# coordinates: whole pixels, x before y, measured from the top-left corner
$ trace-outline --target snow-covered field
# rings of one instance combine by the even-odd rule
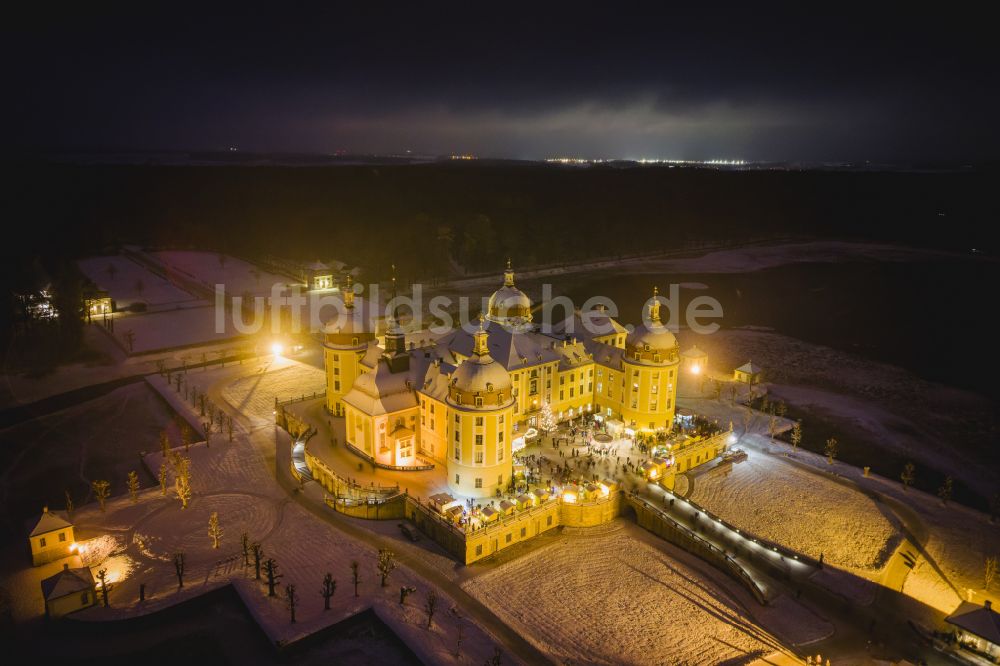
[[[604,527],[567,531],[554,542],[501,565],[463,584],[464,588],[492,608],[506,622],[516,628],[557,663],[624,664],[688,664],[747,663],[777,650],[781,644],[760,623],[777,625],[778,629],[793,628],[795,641],[813,640],[829,633],[830,625],[789,599],[782,597],[777,605],[764,609],[740,588],[711,567],[664,543],[627,521],[620,520]]]
[[[897,544],[897,531],[874,502],[859,492],[797,468],[778,459],[751,452],[748,459],[733,465],[729,474],[713,473],[697,476],[691,499],[731,523],[764,538],[803,552],[817,559],[822,553],[826,561],[853,570],[870,571],[880,569]]]
[[[325,392],[325,376],[323,371],[314,367],[278,358],[274,367],[269,367],[267,371],[240,377],[227,384],[222,391],[223,398],[243,415],[268,422],[273,422],[274,399],[283,400]]]
[[[153,351],[194,345],[211,344],[243,337],[230,326],[228,321],[221,332],[216,329],[215,310],[214,306],[205,306],[150,313],[116,316],[115,327],[113,334],[118,342],[127,350],[125,336],[130,330],[134,334],[133,343],[133,353],[148,353]]]
[[[77,262],[80,269],[87,277],[102,289],[108,291],[110,297],[115,300],[118,309],[123,309],[136,302],[143,302],[152,307],[159,307],[189,303],[198,299],[192,295],[126,257],[118,255],[85,258]]]
[[[823,346],[808,343],[769,331],[737,329],[720,331],[711,335],[698,335],[685,330],[677,335],[683,349],[695,343],[708,354],[710,366],[715,369],[733,368],[751,358],[765,369],[768,393],[783,400],[791,406],[820,416],[836,426],[839,431],[870,448],[873,462],[877,460],[879,450],[885,450],[914,461],[918,468],[931,468],[960,479],[988,498],[997,490],[991,467],[982,465],[983,454],[992,455],[990,424],[993,419],[992,405],[984,398],[975,394],[924,380],[903,369]]]
[[[278,275],[266,272],[243,260],[227,256],[224,263],[220,262],[219,253],[192,251],[159,251],[153,253],[169,270],[176,271],[201,283],[208,288],[214,290],[216,284],[224,284],[228,294],[242,296],[245,291],[255,295],[270,295],[273,284],[287,284],[292,281],[288,276]]]

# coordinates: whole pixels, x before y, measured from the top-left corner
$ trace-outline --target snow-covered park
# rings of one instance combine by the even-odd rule
[[[285,285],[294,281],[291,277],[267,272],[241,259],[212,252],[173,250],[165,250],[152,253],[169,271],[176,271],[188,279],[193,279],[212,291],[218,283],[225,285],[226,293],[240,297],[246,292],[256,295],[270,295],[274,284]]]
[[[747,663],[781,650],[775,632],[788,642],[802,643],[825,637],[832,629],[828,623],[789,598],[781,598],[768,608],[761,607],[743,588],[703,562],[650,535],[630,522],[619,520],[602,527],[565,531],[538,549],[505,562],[465,583],[464,587],[532,641],[556,663],[625,664],[672,663],[698,664]]]
[[[725,468],[695,476],[691,499],[728,522],[759,536],[818,558],[822,554],[827,562],[868,575],[882,567],[898,543],[899,535],[892,523],[872,500],[855,490],[798,468],[780,459],[751,452],[748,459]]]
[[[88,257],[77,262],[82,273],[99,287],[107,291],[109,296],[115,301],[117,309],[124,309],[137,302],[145,303],[152,309],[163,309],[190,304],[198,298],[125,256],[119,255]]]

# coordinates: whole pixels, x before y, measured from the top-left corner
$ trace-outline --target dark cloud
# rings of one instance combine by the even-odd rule
[[[101,6],[14,17],[6,27],[5,47],[15,140],[25,145],[54,147],[217,148],[236,144],[247,150],[475,152],[489,156],[536,157],[555,155],[813,160],[868,159],[977,159],[991,156],[997,147],[995,61],[984,17],[887,8],[825,15],[810,13],[765,15],[743,7],[732,11],[713,5],[701,14],[660,6],[654,14],[615,7],[616,15],[567,8],[497,7],[495,16],[468,16],[469,5],[437,6],[434,11],[381,5],[359,11],[274,5],[266,13],[209,11],[172,5]]]

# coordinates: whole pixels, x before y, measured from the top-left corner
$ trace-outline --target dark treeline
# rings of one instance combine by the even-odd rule
[[[521,266],[672,248],[699,242],[735,241],[772,235],[868,238],[959,249],[991,247],[992,225],[1000,208],[993,193],[996,172],[892,173],[797,171],[722,171],[687,168],[568,168],[533,164],[443,163],[429,165],[308,167],[99,166],[29,163],[16,166],[8,183],[6,269],[16,284],[30,277],[32,263],[39,261],[51,274],[65,260],[113,249],[122,242],[171,247],[191,246],[255,256],[268,253],[306,259],[335,258],[367,266],[380,273],[393,261],[404,278],[427,279],[459,271],[477,272],[499,268],[509,255]]]

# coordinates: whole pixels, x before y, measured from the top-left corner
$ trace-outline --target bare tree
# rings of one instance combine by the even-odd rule
[[[66,508],[67,516],[71,522],[73,518],[74,508],[74,504],[70,492],[68,489],[65,490]]]
[[[400,594],[399,601],[400,605],[405,605],[406,598],[412,594],[416,592],[416,588],[408,586],[400,586]]]
[[[394,554],[390,549],[380,549],[378,553],[377,567],[379,571],[381,579],[381,586],[386,587],[388,578],[391,573],[397,566]]]
[[[182,443],[184,447],[185,452],[187,452],[191,443],[191,429],[186,423],[182,423],[180,428]]]
[[[801,421],[796,421],[793,425],[791,436],[791,441],[794,452],[800,444],[802,439],[802,425]]]
[[[986,558],[984,566],[984,590],[988,592],[997,575],[998,569],[998,558],[995,556],[991,556]]]
[[[263,550],[261,544],[258,542],[254,542],[251,546],[251,551],[254,557],[255,577],[256,581],[261,579],[261,566],[263,555]]]
[[[433,618],[438,602],[438,598],[435,591],[432,589],[427,594],[424,609],[427,615],[427,628],[430,629],[432,625]]]
[[[131,503],[136,503],[138,499],[139,482],[137,472],[133,471],[128,472],[127,485]]]
[[[179,588],[183,588],[183,581],[186,563],[184,553],[179,552],[174,554],[173,559],[174,566]]]
[[[334,596],[336,589],[336,580],[333,578],[331,573],[327,573],[323,580],[323,586],[321,591],[324,601],[324,610],[330,610],[330,599]]]
[[[110,490],[110,483],[105,480],[96,480],[92,482],[91,487],[96,499],[99,503],[100,511],[104,513],[106,500],[109,496]]]
[[[838,450],[838,443],[836,439],[831,437],[826,442],[824,451],[828,461],[828,464],[832,465],[834,460],[837,456]]]
[[[98,572],[97,577],[100,582],[100,584],[104,607],[109,607],[109,596],[111,585],[107,580],[107,569],[102,568]]]
[[[212,538],[213,544],[213,549],[218,549],[221,538],[223,535],[223,531],[219,524],[218,516],[218,512],[212,512],[209,519],[208,535]]]
[[[186,508],[190,500],[192,492],[190,481],[190,460],[182,456],[178,456],[174,464],[175,482],[175,490],[177,497],[180,501],[182,510]]]
[[[495,647],[493,656],[486,660],[484,666],[501,666],[502,660],[502,653],[499,647]]]
[[[133,352],[135,339],[135,335],[134,331],[130,329],[123,333],[123,338],[128,348],[128,352],[131,353]]]
[[[159,471],[158,480],[161,488],[161,492],[163,496],[167,496],[167,465],[165,461],[161,463]]]
[[[359,574],[359,564],[356,560],[352,561],[350,565],[352,573],[352,578],[354,587],[355,597],[359,597],[358,588],[359,584],[361,581]]]
[[[937,493],[942,502],[942,505],[947,505],[947,502],[951,499],[953,487],[953,480],[951,476],[946,476],[945,480],[938,490]]]
[[[243,566],[245,567],[249,566],[250,543],[248,533],[244,530],[241,535],[241,545],[243,557]]]
[[[449,611],[456,625],[457,630],[456,641],[456,645],[454,655],[458,659],[461,653],[461,647],[464,637],[464,632],[465,628],[464,619],[460,613],[457,606],[452,606]]]
[[[231,416],[226,418],[226,430],[229,442],[232,442],[234,437],[234,431],[233,420]]]
[[[916,477],[915,470],[915,465],[911,462],[907,462],[904,467],[903,471],[900,476],[903,486],[903,490],[906,491],[914,482]]]
[[[295,613],[297,601],[296,589],[294,584],[290,584],[286,586],[285,593],[287,606],[289,610],[291,623],[296,623],[296,617]]]
[[[278,572],[278,566],[276,562],[273,558],[268,558],[264,564],[264,568],[269,597],[275,597],[276,595],[275,589],[283,575]]]

